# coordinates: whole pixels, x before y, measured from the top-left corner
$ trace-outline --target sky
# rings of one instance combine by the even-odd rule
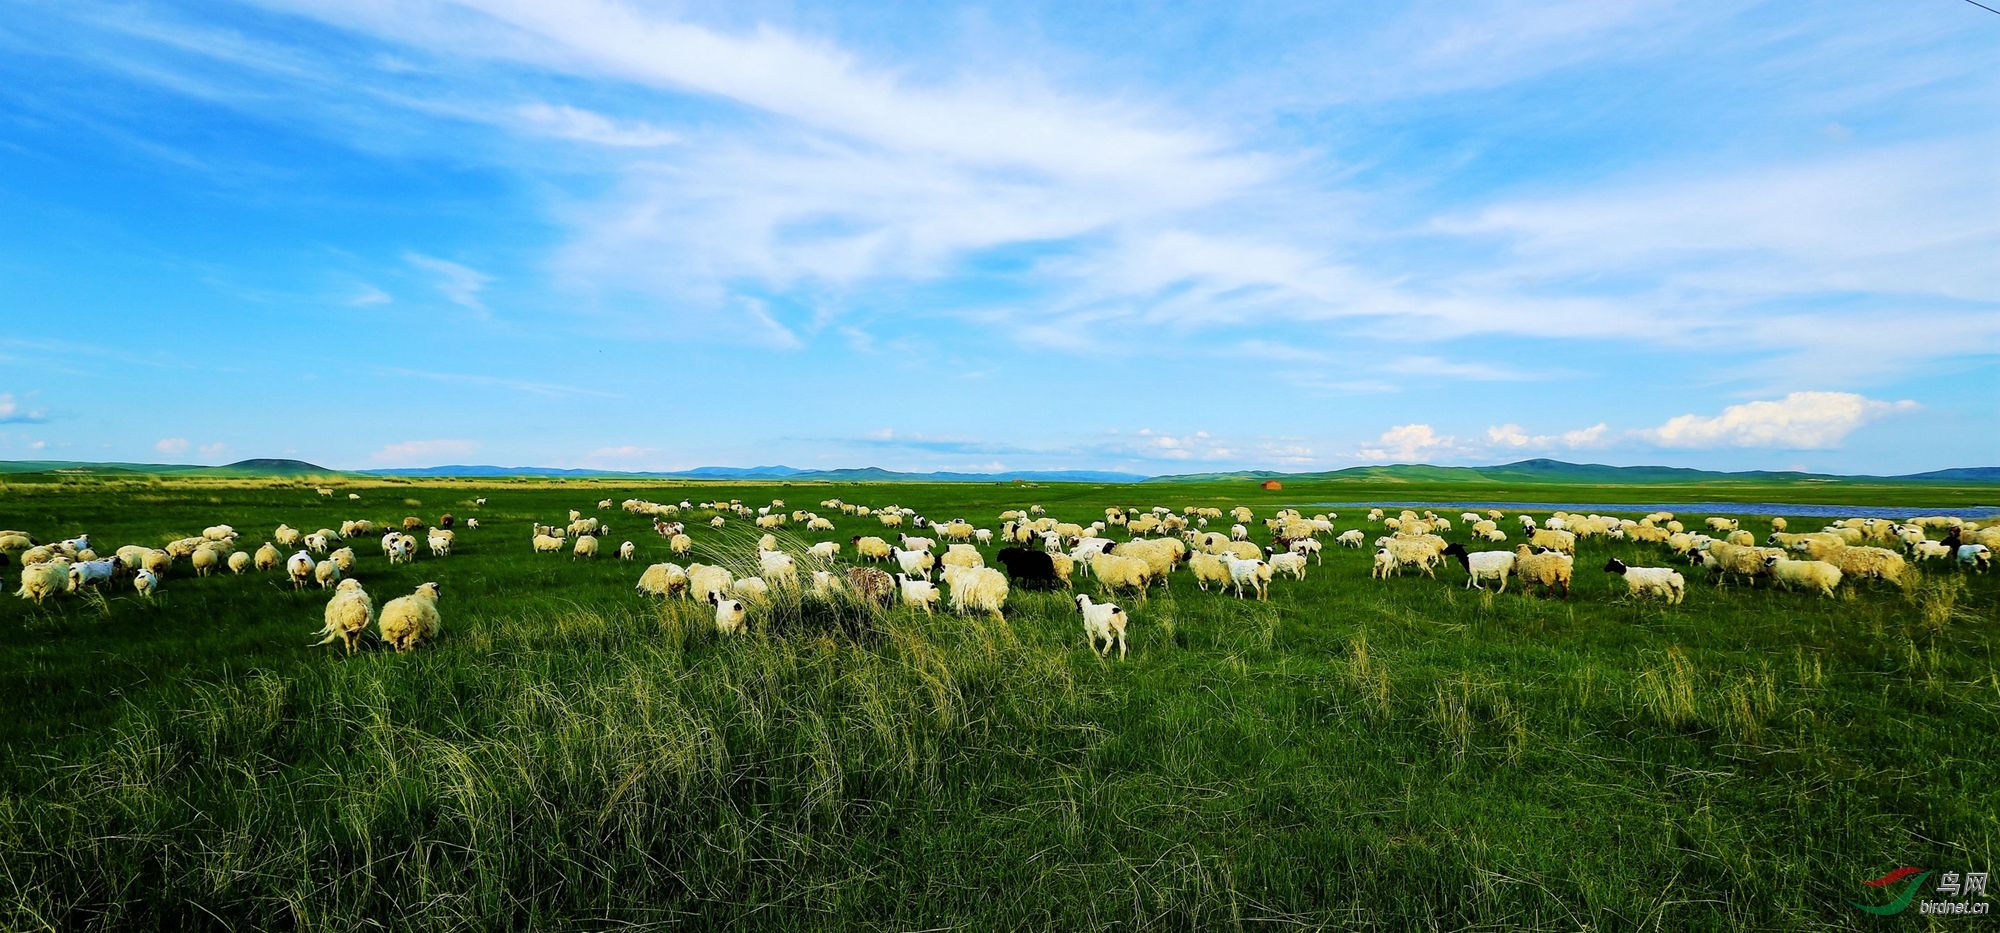
[[[179,3],[19,0],[0,11],[0,459],[204,463],[288,456],[343,470],[467,463],[635,470],[774,464],[926,470],[1318,471],[1375,463],[1492,464],[1522,459],[1885,474],[2000,463],[2000,18],[1964,0],[1799,3],[1519,0],[1389,3],[684,3],[631,0],[268,0]]]

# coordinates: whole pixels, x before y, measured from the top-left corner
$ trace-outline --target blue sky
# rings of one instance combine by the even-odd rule
[[[1318,470],[1381,462],[1490,463],[1540,456],[1595,462],[1888,473],[2000,462],[2000,17],[1960,0],[1834,3],[1497,2],[998,5],[319,0],[184,4],[26,0],[0,15],[0,458],[205,462],[288,455],[343,469],[467,462],[632,469],[776,463],[916,469]]]

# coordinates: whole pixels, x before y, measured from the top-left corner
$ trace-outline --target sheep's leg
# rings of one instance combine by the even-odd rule
[[[1117,633],[1121,661],[1126,658],[1127,648],[1127,640],[1124,633],[1121,631]],[[1107,646],[1107,655],[1108,653],[1108,644]]]

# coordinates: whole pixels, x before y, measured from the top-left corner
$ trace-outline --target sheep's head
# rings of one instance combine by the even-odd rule
[[[1622,574],[1629,568],[1622,561],[1614,557],[1609,560],[1603,568],[1604,572]]]

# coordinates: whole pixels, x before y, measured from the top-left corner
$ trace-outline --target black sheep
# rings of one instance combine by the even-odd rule
[[[1058,588],[1061,584],[1056,574],[1053,560],[1048,553],[1021,547],[1006,547],[998,552],[997,559],[1004,567],[1012,585],[1028,590]]]

